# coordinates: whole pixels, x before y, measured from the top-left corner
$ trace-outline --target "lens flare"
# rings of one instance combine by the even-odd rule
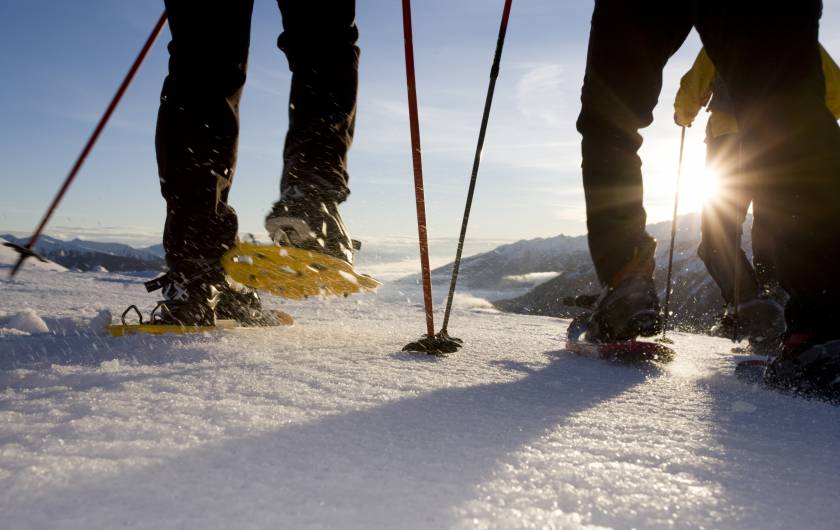
[[[680,211],[685,212],[700,211],[705,202],[718,196],[720,192],[720,178],[718,174],[714,169],[704,166],[697,167],[688,167],[683,175],[680,187],[681,206]]]

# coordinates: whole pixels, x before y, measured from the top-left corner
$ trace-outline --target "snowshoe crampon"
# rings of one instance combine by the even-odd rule
[[[590,342],[586,340],[586,335],[590,314],[583,314],[574,318],[568,328],[565,349],[580,356],[608,360],[621,363],[667,363],[673,360],[675,356],[674,350],[661,343],[635,340],[611,342]]]
[[[369,276],[357,273],[349,263],[334,257],[313,251],[287,246],[240,242],[222,257],[222,265],[226,273],[235,280],[247,286],[289,299],[303,299],[311,296],[332,295],[341,295],[346,296],[354,293],[374,291],[382,284]]]

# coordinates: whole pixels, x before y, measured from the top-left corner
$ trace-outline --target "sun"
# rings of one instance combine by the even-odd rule
[[[720,178],[717,172],[703,164],[704,165],[692,165],[684,168],[680,186],[680,212],[690,212],[701,211],[704,204],[709,200],[717,197],[720,192]]]

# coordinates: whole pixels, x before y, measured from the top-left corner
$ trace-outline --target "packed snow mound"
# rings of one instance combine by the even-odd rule
[[[49,333],[49,329],[46,323],[35,311],[30,309],[7,317],[0,318],[0,329],[8,329],[18,331],[27,334]]]
[[[24,264],[21,270],[27,270],[31,269],[35,270],[58,271],[68,271],[65,267],[51,261],[43,262],[35,258],[28,258]],[[0,269],[14,266],[20,255],[12,249],[3,244],[9,242],[0,238]]]
[[[100,310],[93,316],[42,317],[32,309],[25,310],[14,314],[4,316],[0,312],[0,334],[11,335],[29,335],[45,333],[61,336],[104,335],[107,331],[107,326],[112,323],[112,316],[109,310]]]

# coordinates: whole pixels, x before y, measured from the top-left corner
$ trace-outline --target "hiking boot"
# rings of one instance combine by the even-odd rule
[[[739,336],[747,337],[751,341],[761,342],[768,341],[778,341],[785,331],[784,308],[778,301],[767,295],[763,294],[756,298],[738,306],[737,324]]]
[[[175,271],[170,271],[158,278],[145,283],[146,287],[149,292],[160,289],[164,299],[158,305],[152,315],[152,323],[163,325],[198,326],[214,326],[216,322],[215,309],[219,301],[220,295],[219,284],[222,277],[219,271],[206,271],[201,273],[189,275]]]
[[[650,240],[644,247],[637,249],[634,256],[614,277],[608,284],[596,302],[594,311],[590,318],[587,333],[587,340],[594,342],[611,342],[632,340],[640,336],[652,336],[661,332],[662,326],[659,303],[653,280],[655,241]]]
[[[350,239],[338,209],[338,204],[335,200],[302,193],[293,188],[284,194],[280,201],[275,203],[265,222],[265,226],[271,238],[275,243],[323,253],[339,259],[352,265],[353,261],[354,242]]]
[[[782,389],[787,389],[804,394],[836,400],[840,400],[840,339],[824,340],[812,334],[786,334],[780,354],[770,362],[764,376],[765,383]]]
[[[757,297],[738,305],[737,313],[733,304],[728,304],[719,322],[711,328],[710,333],[715,336],[740,340],[746,339],[753,343],[778,343],[785,330],[784,307],[774,298],[768,295],[763,294]]]
[[[727,338],[732,338],[735,331],[735,307],[731,304],[727,304],[722,315],[721,316],[719,321],[710,328],[709,333],[713,336]]]
[[[662,322],[658,300],[652,279],[634,278],[626,280],[618,287],[607,287],[597,302],[595,310],[590,317],[587,333],[587,340],[594,342],[611,342],[632,340],[640,336],[654,336],[662,331]]]

